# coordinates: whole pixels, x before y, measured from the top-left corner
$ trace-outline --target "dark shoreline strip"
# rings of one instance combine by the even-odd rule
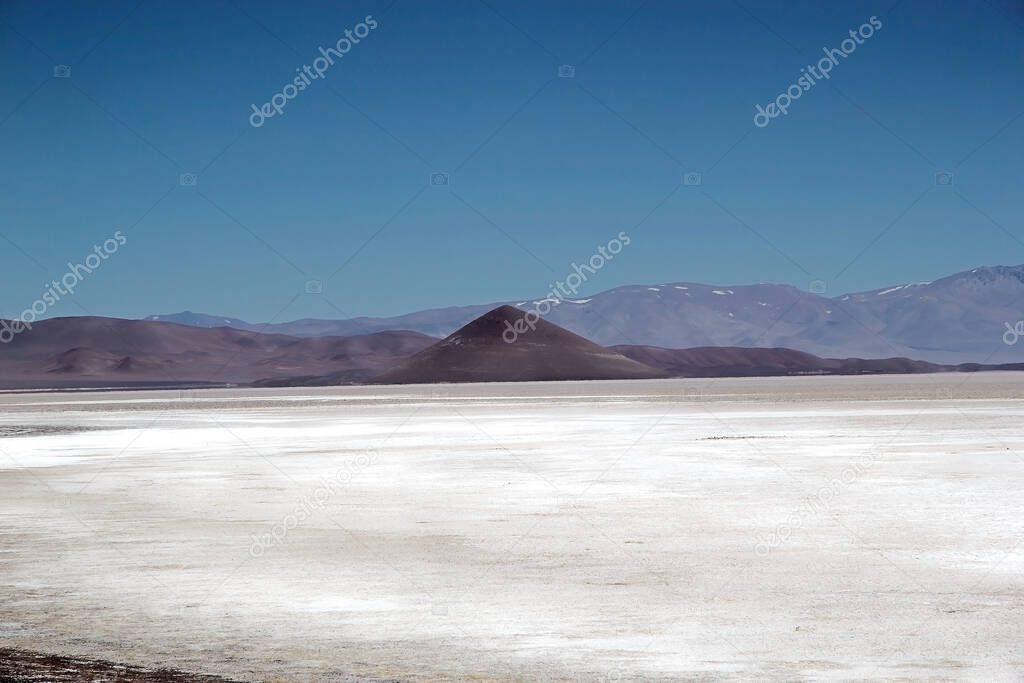
[[[63,683],[69,682],[148,683],[238,683],[230,679],[214,676],[190,673],[175,669],[159,668],[153,669],[101,660],[70,656],[49,654],[18,649],[0,648],[0,681]]]

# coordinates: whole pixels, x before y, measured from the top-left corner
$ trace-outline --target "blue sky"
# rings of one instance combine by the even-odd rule
[[[622,230],[631,235],[631,245],[590,280],[591,292],[631,283],[690,281],[730,284],[781,282],[804,288],[821,279],[832,294],[932,278],[978,265],[1024,263],[1021,188],[1024,169],[1024,13],[1019,2],[609,2],[340,2],[303,4],[144,0],[140,3],[0,3],[0,251],[3,260],[1,316],[15,316],[68,268],[119,229],[128,242],[47,314],[137,316],[189,309],[261,320],[396,314],[427,307],[487,302],[540,295]],[[754,127],[752,115],[873,15],[883,26],[767,127]],[[262,105],[368,14],[379,26],[258,129],[248,124],[252,104]],[[953,171],[953,187],[935,185],[936,172]],[[449,172],[449,186],[430,186],[432,172]],[[305,294],[308,280],[323,281],[323,294]],[[558,78],[562,63],[575,66],[574,78]],[[683,184],[685,173],[701,173],[701,185]],[[196,186],[180,184],[182,173],[197,173]],[[69,65],[70,78],[54,78],[57,65]]]

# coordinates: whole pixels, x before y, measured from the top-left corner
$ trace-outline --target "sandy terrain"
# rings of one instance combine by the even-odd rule
[[[0,395],[0,646],[255,680],[444,680],[933,679],[1008,681],[1024,678],[1024,546],[1024,429],[1024,385],[1018,374],[694,380],[455,386]]]

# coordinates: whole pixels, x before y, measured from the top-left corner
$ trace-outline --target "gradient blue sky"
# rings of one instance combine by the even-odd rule
[[[395,314],[422,308],[538,296],[623,229],[633,237],[630,246],[590,280],[589,292],[626,284],[689,280],[725,284],[826,281],[830,295],[936,277],[978,265],[1024,263],[1021,188],[1024,170],[1024,13],[1020,1],[888,2],[413,2],[248,3],[169,1],[66,3],[0,2],[0,239],[4,316],[15,316],[61,274],[117,229],[129,238],[125,246],[48,314],[140,316],[188,309],[262,320]],[[767,128],[753,127],[754,106],[774,99],[827,47],[834,47],[874,14],[884,27]],[[370,13],[380,26],[261,129],[248,125],[249,105],[264,103],[312,59]],[[429,187],[432,171],[451,172],[450,188]],[[935,172],[953,170],[953,188],[934,186]],[[324,281],[324,295],[303,293],[311,278]],[[178,185],[183,172],[200,173],[196,188]],[[680,184],[690,171],[704,174],[700,187]],[[556,78],[562,63],[576,65],[576,78]],[[52,78],[56,64],[71,65],[71,78]]]

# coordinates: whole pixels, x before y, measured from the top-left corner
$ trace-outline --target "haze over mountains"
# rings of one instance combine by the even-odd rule
[[[336,384],[366,380],[437,340],[415,332],[397,331],[347,337],[300,338],[228,328],[200,328],[169,323],[94,317],[69,317],[41,321],[0,347],[0,388],[46,388],[156,384],[248,383],[260,380],[307,375],[333,375]]]
[[[930,282],[912,283],[831,298],[784,285],[768,284],[720,286],[686,282],[618,287],[586,298],[566,299],[554,305],[544,319],[603,346],[636,345],[676,349],[710,346],[759,348],[782,347],[826,357],[886,358],[900,356],[939,363],[1000,363],[1024,361],[1024,342],[1011,346],[1001,341],[1007,325],[1024,318],[1024,265],[975,268]],[[232,318],[190,312],[146,318],[201,327],[228,326],[239,329],[307,337],[362,334],[391,330],[407,330],[442,338],[498,305],[507,304],[526,310],[536,307],[538,300],[519,300],[468,306],[431,309],[393,317],[363,317],[344,320],[303,319],[285,323],[255,324]]]
[[[706,347],[682,349],[629,345],[603,347],[543,319],[529,319],[520,308],[504,305],[483,314],[442,340],[409,331],[389,331],[346,337],[292,337],[223,327],[205,328],[162,322],[89,317],[58,318],[39,322],[0,347],[0,389],[22,389],[245,384],[255,386],[320,386],[357,383],[396,384],[535,381],[825,374],[877,374],[1024,369],[1024,364],[950,366],[903,358],[871,359],[828,359],[785,348]]]
[[[38,322],[0,346],[0,388],[27,388],[188,384],[325,385],[370,382],[402,383],[818,374],[895,373],[987,369],[998,364],[1024,368],[1024,343],[1004,343],[1006,328],[1024,317],[1024,266],[978,268],[941,279],[828,298],[787,286],[766,284],[726,287],[689,283],[620,287],[586,298],[549,302],[551,312],[510,345],[502,336],[540,302],[529,301],[428,310],[397,317],[342,320],[302,320],[273,325],[254,325],[238,319],[188,313],[142,320],[90,317],[55,318]]]

